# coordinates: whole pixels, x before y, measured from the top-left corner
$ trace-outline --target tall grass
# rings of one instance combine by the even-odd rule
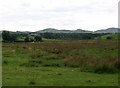
[[[117,72],[120,67],[120,62],[118,59],[118,50],[119,52],[118,45],[118,41],[110,40],[111,41],[103,40],[88,40],[90,41],[84,40],[86,41],[70,41],[54,42],[30,43],[3,43],[3,56],[17,55],[21,54],[24,55],[28,55],[28,59],[29,58],[27,62],[19,66],[28,66],[32,67],[45,66],[59,67],[63,66],[68,67],[79,67],[81,71],[87,71],[100,73],[107,72],[111,73],[116,72]]]

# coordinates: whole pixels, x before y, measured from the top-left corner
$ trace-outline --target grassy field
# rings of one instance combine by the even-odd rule
[[[106,40],[109,36],[111,39],[112,40],[120,40],[120,34],[119,33],[117,34],[107,34],[100,37],[95,38],[98,39]]]
[[[120,67],[120,63],[118,60],[118,41],[110,40],[109,41],[105,40],[92,40],[86,41],[88,40],[80,41],[59,41],[35,43],[3,43],[2,47],[3,63],[3,84],[4,86],[9,85],[24,85],[22,86],[30,85],[51,86],[114,86],[118,85],[118,68]]]

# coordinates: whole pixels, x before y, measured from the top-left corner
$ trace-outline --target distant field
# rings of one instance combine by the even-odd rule
[[[100,37],[97,37],[97,39],[101,39],[105,40],[110,38],[112,40],[120,40],[120,34],[119,33],[117,34],[107,34]]]
[[[80,41],[54,41],[50,42],[32,43],[3,43],[2,47],[3,49],[2,56],[3,54],[3,85],[30,85],[51,86],[103,86],[114,86],[118,85],[118,68],[120,68],[120,63],[118,60],[118,50],[119,52],[118,45],[118,41],[114,40],[108,40],[110,41],[104,40],[82,40]]]

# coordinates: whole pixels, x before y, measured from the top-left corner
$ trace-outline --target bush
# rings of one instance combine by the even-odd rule
[[[30,81],[29,84],[30,85],[34,85],[37,84],[33,81]]]
[[[110,40],[113,38],[109,36],[105,39]]]
[[[115,68],[107,66],[108,65],[103,65],[99,67],[96,67],[94,70],[95,73],[115,73],[116,72]]]
[[[4,60],[3,63],[4,64],[8,64],[8,61]]]

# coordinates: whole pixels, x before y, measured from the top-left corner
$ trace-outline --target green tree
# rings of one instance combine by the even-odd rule
[[[2,33],[2,37],[4,42],[12,42],[16,41],[17,37],[17,35],[15,33],[7,31],[3,31]]]
[[[30,37],[29,40],[30,42],[34,42],[34,38],[32,37]]]
[[[41,36],[35,36],[34,38],[36,42],[38,42],[42,41],[42,40]]]
[[[30,40],[31,39],[27,36],[24,40],[25,42],[29,42]]]

